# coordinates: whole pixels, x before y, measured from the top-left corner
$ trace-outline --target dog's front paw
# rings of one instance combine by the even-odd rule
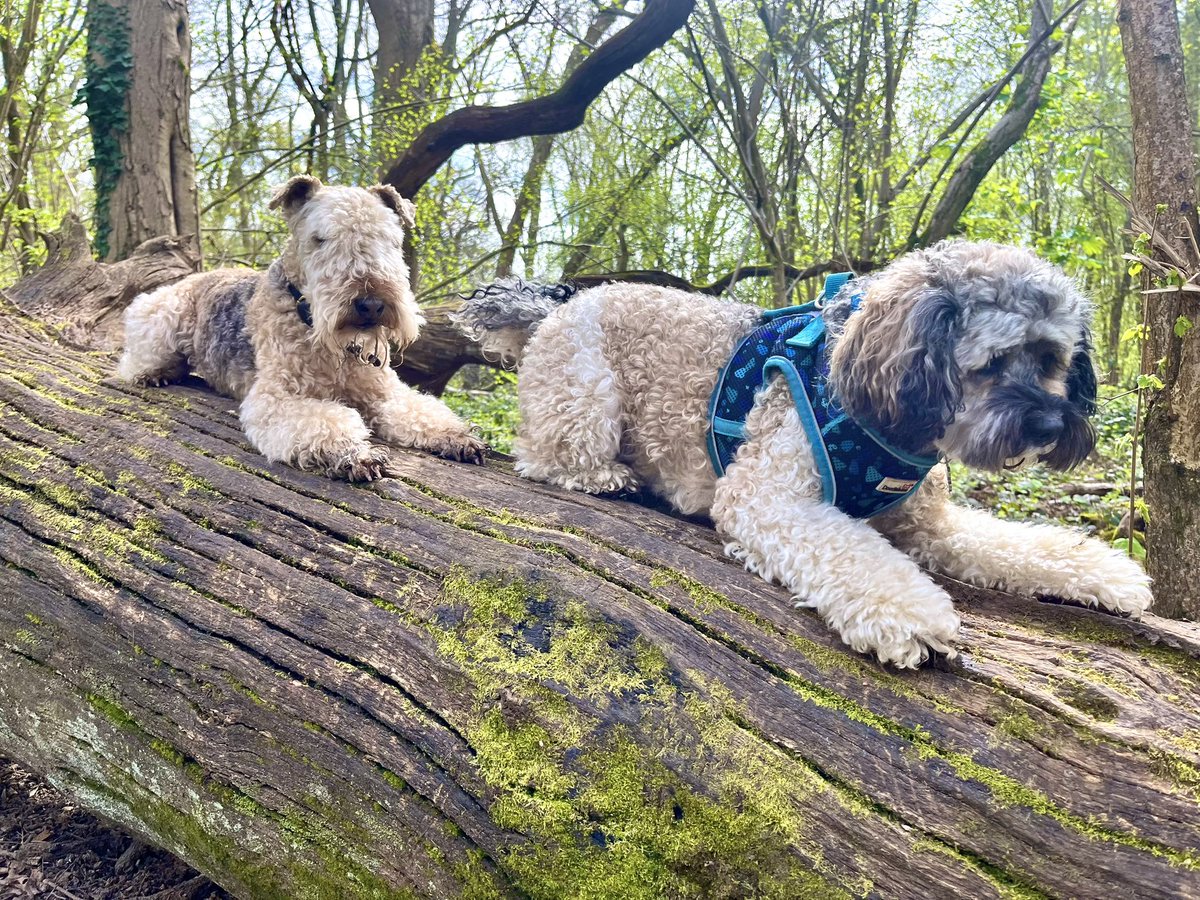
[[[487,447],[486,443],[474,435],[466,432],[449,437],[433,449],[442,458],[479,465],[484,464],[484,458]]]
[[[884,596],[857,598],[830,611],[825,618],[847,644],[857,652],[876,655],[880,662],[900,668],[917,668],[934,652],[953,658],[956,654],[955,645],[959,636],[960,620],[948,595],[931,583],[913,591],[897,586],[896,592]]]
[[[1153,603],[1153,597],[1150,588],[1150,578],[1138,563],[1124,554],[1096,541],[1088,541],[1088,549],[1094,551],[1093,558],[1076,561],[1061,570],[1062,583],[1047,586],[1042,593],[1087,606],[1096,606],[1112,612],[1137,618]]]
[[[341,460],[327,468],[326,473],[331,478],[343,479],[352,482],[369,482],[386,477],[390,456],[386,448],[374,445],[368,445],[354,451]]]

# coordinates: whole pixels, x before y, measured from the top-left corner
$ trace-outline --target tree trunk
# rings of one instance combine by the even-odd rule
[[[413,137],[412,122],[424,123],[426,119],[421,110],[401,112],[398,107],[427,99],[425,88],[429,73],[422,74],[418,69],[423,53],[434,44],[434,3],[430,0],[367,0],[378,34],[378,50],[374,72],[374,107],[373,145],[381,175],[385,172],[398,153]],[[408,128],[400,127],[404,123],[410,123]]]
[[[188,12],[185,0],[92,0],[87,11],[88,45],[87,81],[84,92],[94,148],[93,163],[97,188],[96,237],[98,254],[110,261],[125,259],[140,243],[156,236],[198,234],[199,224],[194,162],[189,133],[190,79],[190,44]]]
[[[8,310],[0,317],[0,748],[82,803],[175,852],[242,897],[442,897],[923,896],[1199,897],[1200,627],[1148,617],[1143,623],[948,584],[965,618],[960,657],[916,673],[894,674],[845,649],[810,612],[726,559],[711,528],[628,503],[560,491],[514,478],[501,460],[481,469],[398,451],[394,479],[357,487],[267,463],[246,444],[228,400],[194,387],[139,391],[111,379],[111,358],[50,343],[40,327]]]
[[[1191,293],[1171,292],[1146,296],[1147,335],[1143,349],[1143,372],[1159,372],[1165,386],[1151,399],[1144,428],[1145,494],[1150,513],[1147,531],[1148,569],[1155,581],[1155,593],[1164,614],[1197,618],[1200,614],[1200,477],[1200,330],[1182,337],[1175,330],[1181,318],[1200,325],[1200,308]],[[1187,100],[1183,58],[1175,0],[1121,0],[1118,16],[1130,87],[1134,158],[1134,208],[1141,218],[1158,223],[1156,228],[1183,258],[1200,267],[1188,235],[1197,236],[1196,175],[1192,138],[1193,116]]]

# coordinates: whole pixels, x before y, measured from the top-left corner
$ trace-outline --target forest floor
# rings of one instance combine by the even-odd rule
[[[231,900],[231,896],[166,851],[154,849],[72,805],[59,793],[13,763],[0,759],[0,900],[55,898],[62,900],[125,900],[132,897],[159,900]],[[980,474],[955,466],[952,472],[953,491],[958,501],[987,508],[1000,517],[1060,522],[1091,531],[1108,542],[1121,541],[1117,528],[1128,506],[1133,397],[1108,389],[1096,418],[1099,440],[1093,457],[1071,473],[1052,473],[1037,467],[1014,473]],[[451,406],[476,423],[487,442],[500,451],[509,451],[516,420],[515,378],[506,373],[484,377],[493,383],[464,385],[457,379],[446,396]],[[1140,534],[1134,537],[1140,551]]]
[[[231,896],[166,851],[155,849],[74,806],[53,788],[15,764],[0,759],[0,900],[25,900],[29,898],[58,898],[62,900],[125,900],[129,898],[153,898],[157,900],[231,900]]]

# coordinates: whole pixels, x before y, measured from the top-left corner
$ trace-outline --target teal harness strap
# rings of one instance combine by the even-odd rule
[[[821,308],[838,294],[850,280],[849,272],[827,278],[821,301],[763,313],[759,326],[742,340],[720,374],[710,400],[708,446],[714,471],[721,477],[745,439],[744,423],[757,393],[777,375],[785,377],[800,422],[812,447],[816,468],[821,478],[823,500],[858,518],[874,516],[911,495],[937,460],[933,457],[918,457],[890,446],[882,437],[849,417],[828,391],[827,331]],[[858,297],[853,297],[853,309],[857,309]]]

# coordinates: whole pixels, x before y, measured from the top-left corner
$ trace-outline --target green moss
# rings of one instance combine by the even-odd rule
[[[719,608],[731,606],[730,602],[723,595],[679,572],[671,569],[659,568],[652,573],[650,580],[651,587],[660,588],[669,584],[673,584],[683,589],[702,611],[709,612]]]
[[[74,571],[95,582],[110,585],[114,583],[85,561],[75,554],[64,548],[56,547],[51,552],[61,565]]]
[[[1039,728],[1032,718],[1024,711],[1018,711],[1005,714],[996,722],[995,730],[998,734],[1019,740],[1028,741],[1038,734]]]
[[[461,900],[501,900],[505,895],[501,890],[496,875],[485,865],[483,852],[476,850],[468,851],[466,861],[454,867],[453,872],[462,889]]]
[[[477,750],[481,774],[500,793],[490,812],[499,826],[531,836],[531,843],[512,848],[500,861],[520,890],[535,898],[629,898],[721,894],[738,884],[757,897],[842,897],[821,875],[811,871],[790,849],[796,806],[788,804],[782,821],[746,790],[738,798],[710,799],[685,786],[674,773],[619,729],[593,743],[572,766],[564,763],[568,748],[559,737],[532,723],[508,724],[499,710],[487,714],[470,737]]]
[[[75,513],[88,506],[89,502],[85,495],[59,482],[43,479],[37,483],[36,487],[38,492],[63,509],[69,512]]]
[[[180,463],[171,460],[166,466],[168,473],[180,483],[183,489],[183,493],[198,492],[214,496],[219,496],[219,492],[207,481],[197,476]]]
[[[593,615],[582,601],[568,600],[556,608],[541,589],[518,580],[473,580],[462,572],[454,572],[443,583],[443,599],[466,608],[467,616],[459,628],[437,635],[441,652],[469,666],[478,683],[490,689],[518,682],[531,686],[549,682],[560,685],[565,692],[603,703],[607,698],[646,689],[650,680],[660,675],[663,661],[642,640],[637,642],[642,661],[657,668],[652,674],[629,665],[623,654],[614,649],[619,640],[615,626]]]
[[[85,694],[85,699],[99,712],[112,723],[123,730],[134,731],[138,733],[144,733],[133,717],[114,701],[95,693]]]
[[[1172,782],[1194,798],[1200,799],[1200,768],[1172,753],[1152,748],[1149,752],[1152,763],[1152,771]]]
[[[838,873],[819,873],[795,851],[807,833],[803,802],[826,785],[801,764],[787,760],[730,722],[720,704],[688,699],[674,684],[665,654],[643,638],[627,639],[614,624],[597,618],[576,600],[551,600],[540,587],[513,578],[474,580],[461,571],[446,579],[443,598],[465,609],[461,623],[442,631],[430,625],[442,653],[454,659],[471,678],[479,707],[465,727],[482,775],[497,793],[490,812],[497,825],[531,837],[497,860],[519,889],[533,898],[699,896],[735,885],[752,885],[750,892],[769,897],[840,896],[828,881]],[[638,744],[621,727],[601,729],[591,710],[627,696],[636,703],[652,745]],[[701,795],[685,784],[660,760],[666,755],[693,760],[697,778],[710,777],[716,796]]]
[[[1200,754],[1200,729],[1196,728],[1188,728],[1175,735],[1168,731],[1159,731],[1158,733],[1164,737],[1175,746],[1185,751],[1193,753]]]
[[[1083,682],[1060,678],[1051,680],[1050,685],[1055,694],[1071,706],[1099,721],[1106,722],[1115,721],[1119,715],[1120,709],[1116,702],[1106,696],[1094,687]]]
[[[257,705],[270,709],[276,709],[275,704],[265,699],[250,688],[239,681],[228,673],[223,673],[222,678],[230,687],[238,693],[248,698]]]

